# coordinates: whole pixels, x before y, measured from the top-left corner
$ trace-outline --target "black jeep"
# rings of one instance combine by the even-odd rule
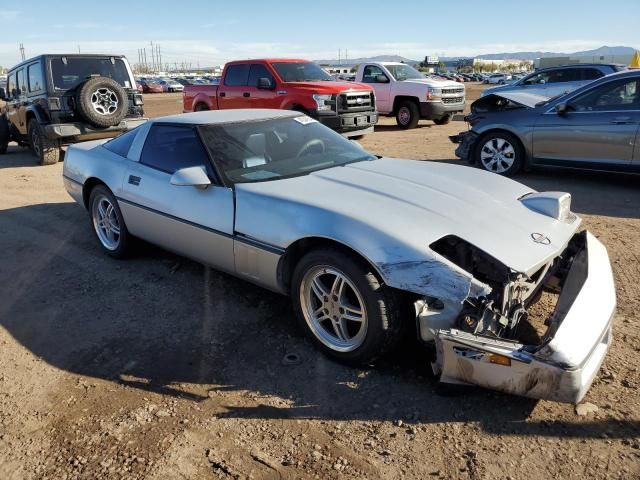
[[[81,141],[113,137],[144,122],[143,97],[138,91],[129,64],[124,56],[69,54],[63,55],[41,55],[20,63],[9,71],[6,88],[0,88],[0,99],[7,103],[0,109],[0,154],[5,154],[9,141],[14,141],[23,146],[29,146],[43,165],[56,164],[60,159],[62,146]]]

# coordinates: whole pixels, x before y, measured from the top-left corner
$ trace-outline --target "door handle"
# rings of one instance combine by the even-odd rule
[[[609,123],[614,124],[630,124],[634,123],[631,117],[616,117]]]
[[[128,179],[128,183],[135,186],[139,186],[141,179],[140,177],[132,175],[130,175]]]
[[[225,97],[226,95],[226,93],[224,92],[219,92],[219,96],[221,97]]]
[[[243,97],[248,98],[246,97],[250,97],[250,93],[248,92],[244,92],[243,95]]]

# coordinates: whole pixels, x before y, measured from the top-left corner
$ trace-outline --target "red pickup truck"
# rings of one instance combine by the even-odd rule
[[[226,64],[219,85],[196,85],[186,86],[183,92],[183,109],[184,113],[205,110],[255,108],[287,109],[301,111],[346,136],[360,136],[372,132],[378,118],[376,107],[374,90],[368,85],[336,80],[316,64],[305,60],[295,59],[259,59],[231,62]]]

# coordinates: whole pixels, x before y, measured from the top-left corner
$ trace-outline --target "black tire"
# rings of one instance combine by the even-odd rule
[[[0,154],[4,154],[7,152],[8,144],[10,140],[10,134],[8,121],[4,115],[0,115]]]
[[[90,219],[91,227],[95,237],[104,252],[115,258],[122,258],[126,257],[130,250],[131,238],[123,218],[121,211],[115,198],[111,191],[104,184],[98,184],[90,192],[88,207]],[[119,234],[116,248],[108,248],[100,237],[98,230],[98,220],[95,216],[97,209],[96,202],[100,201],[105,198],[113,207],[113,213],[117,218],[119,229]]]
[[[205,111],[209,110],[208,106],[206,104],[202,103],[199,103],[195,106],[194,111],[196,112],[201,111]]]
[[[40,165],[53,165],[58,163],[61,158],[61,152],[59,143],[46,137],[44,130],[35,118],[28,123],[28,136],[29,146],[35,156],[38,158]]]
[[[514,135],[508,132],[502,131],[496,131],[483,136],[476,141],[474,152],[474,163],[479,167],[490,172],[499,174],[505,176],[511,176],[517,173],[522,167],[524,163],[524,150],[518,138]],[[505,142],[511,146],[513,151],[513,155],[505,155],[504,161],[499,160],[492,165],[488,160],[483,161],[483,151],[488,155],[491,150],[485,150],[485,146],[491,141],[493,149],[497,150],[510,151],[504,148]],[[509,163],[508,167],[504,168]]]
[[[403,129],[412,129],[416,127],[420,119],[420,114],[418,106],[415,102],[411,101],[405,101],[400,103],[396,112],[396,121],[398,126]]]
[[[91,124],[97,127],[108,127],[117,125],[126,117],[129,107],[129,103],[126,91],[115,81],[109,78],[101,77],[89,79],[79,87],[76,96],[76,107],[81,117]]]
[[[452,115],[444,115],[446,116],[439,118],[441,119],[435,119],[433,120],[436,125],[445,125],[450,123],[452,119]]]
[[[359,141],[363,139],[366,136],[364,135],[357,135],[349,137],[349,140]]]
[[[301,327],[312,341],[316,345],[328,356],[341,362],[353,365],[368,365],[394,348],[402,336],[403,331],[401,323],[401,303],[394,291],[383,284],[369,265],[362,260],[348,253],[335,249],[322,248],[309,252],[296,264],[291,283],[291,297],[295,313]],[[342,352],[328,346],[318,338],[307,320],[302,300],[304,293],[303,283],[306,273],[324,267],[336,270],[348,278],[351,283],[358,291],[363,301],[367,319],[365,336],[358,347],[350,351]]]

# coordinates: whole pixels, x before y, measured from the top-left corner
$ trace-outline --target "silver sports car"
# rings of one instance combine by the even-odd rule
[[[123,257],[135,236],[275,291],[290,295],[301,325],[319,348],[337,360],[364,365],[393,348],[402,332],[412,328],[420,340],[434,346],[432,367],[442,382],[473,384],[526,396],[577,403],[586,393],[608,349],[615,306],[614,282],[606,250],[594,236],[579,229],[581,220],[570,211],[570,195],[558,192],[538,192],[506,178],[472,168],[428,162],[378,158],[302,113],[270,110],[233,110],[204,112],[158,118],[112,140],[76,144],[67,151],[63,180],[70,195],[89,212],[93,232],[106,254]]]

